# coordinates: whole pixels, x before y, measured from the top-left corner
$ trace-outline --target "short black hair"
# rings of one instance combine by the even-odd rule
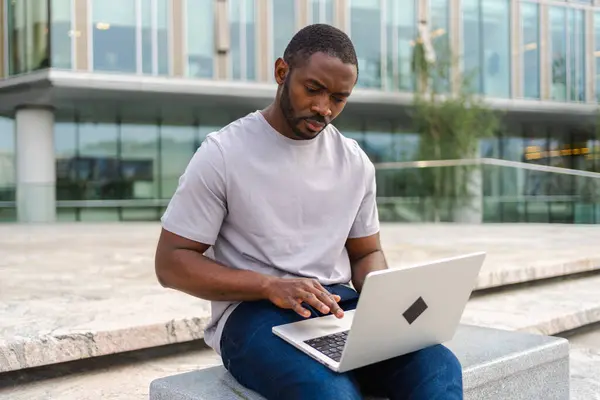
[[[315,53],[322,52],[331,56],[339,58],[342,62],[355,65],[358,73],[358,62],[356,52],[353,44],[348,35],[341,30],[333,26],[326,24],[313,24],[305,27],[298,31],[289,42],[284,52],[283,59],[292,69],[309,59]]]

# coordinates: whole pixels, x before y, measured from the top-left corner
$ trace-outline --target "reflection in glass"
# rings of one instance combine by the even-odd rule
[[[187,75],[196,78],[213,78],[214,46],[214,33],[213,0],[187,0],[187,8],[186,12],[187,16],[187,63]]]
[[[142,47],[141,51],[142,59],[142,72],[145,74],[153,74],[153,21],[152,4],[153,0],[141,0],[141,34],[142,36],[141,41]]]
[[[510,6],[508,0],[484,0],[481,2],[482,12],[482,37],[483,77],[484,93],[490,96],[506,98],[510,96]]]
[[[536,99],[540,99],[540,78],[539,73],[540,69],[539,54],[539,5],[534,3],[529,3],[521,2],[522,36],[522,72],[523,92],[524,98]]]
[[[309,20],[311,24],[319,23],[328,24],[333,24],[333,17],[334,7],[333,0],[309,0],[310,4],[309,11],[310,9],[310,16]]]
[[[75,169],[78,175],[76,179],[82,184],[82,199],[90,200],[97,199],[119,199],[119,183],[118,136],[118,124],[80,123],[79,128],[79,153],[76,161],[77,165]]]
[[[56,164],[56,196],[57,200],[66,200],[83,199],[82,189],[85,185],[85,182],[80,182],[79,175],[76,168],[80,165],[77,159],[77,124],[70,122],[56,122],[54,126],[54,140]]]
[[[595,54],[596,79],[595,77],[596,85],[596,98],[600,103],[600,57],[596,55],[600,55],[600,12],[594,13],[595,47],[595,51],[594,56]]]
[[[510,9],[508,0],[465,0],[463,7],[463,36],[465,52],[464,69],[472,78],[472,89],[489,96],[506,98],[510,96]]]
[[[442,62],[443,69],[437,72],[434,78],[434,84],[437,92],[440,93],[448,92],[450,89],[450,67],[453,62],[453,54],[450,53],[449,28],[449,0],[430,0],[430,10],[431,14],[430,21],[430,34],[433,46],[437,56]]]
[[[350,27],[351,37],[357,53],[359,66],[359,78],[356,86],[366,88],[380,88],[382,83],[381,76],[381,40],[382,20],[380,2],[377,0],[350,0]]]
[[[156,54],[158,73],[160,75],[168,75],[170,71],[169,64],[170,60],[169,47],[169,27],[170,27],[168,18],[169,14],[169,0],[156,0],[156,19],[157,23],[156,28],[156,38],[157,42],[156,46],[157,50]],[[205,14],[208,11],[204,10]]]
[[[252,80],[256,79],[256,53],[255,22],[255,13],[254,2],[241,0],[229,0],[229,6],[230,28],[231,46],[230,50],[231,54],[231,78],[235,80]]]
[[[121,144],[120,167],[122,186],[121,198],[130,199],[152,199],[158,197],[159,157],[159,150],[158,143],[159,135],[158,126],[154,125],[121,124]]]
[[[287,46],[296,31],[296,9],[295,2],[291,1],[275,1],[271,3],[272,5],[272,15],[273,43],[273,57],[270,64],[272,69],[276,59],[282,57]]]
[[[569,53],[569,81],[568,88],[570,101],[581,102],[585,101],[585,34],[584,11],[576,9],[568,9],[568,16]]]
[[[555,100],[566,101],[567,97],[567,65],[566,42],[566,9],[562,7],[551,7],[550,10],[550,51],[551,73],[551,98]]]
[[[48,29],[49,13],[47,1],[33,0],[20,0],[18,1],[7,1],[8,21],[9,67],[9,75],[15,75],[50,67],[48,41],[49,43]]]
[[[72,38],[73,34],[72,25],[71,10],[72,4],[71,0],[51,0],[51,25],[50,29],[51,41],[51,63],[53,68],[68,69],[72,69]]]
[[[15,161],[15,140],[14,123],[12,119],[0,117],[0,201],[15,201],[15,170],[16,166]],[[0,213],[2,213],[2,209],[0,209]]]
[[[137,71],[136,52],[136,0],[93,0],[92,14],[93,30],[93,70],[135,73]]]
[[[185,169],[196,149],[197,141],[197,133],[195,127],[187,126],[180,126],[166,125],[161,127],[160,134],[160,146],[161,150],[160,159],[161,198],[170,198],[174,193],[177,187],[180,176]]]
[[[483,89],[481,65],[482,65],[481,52],[482,40],[480,30],[480,9],[478,0],[463,0],[462,6],[463,20],[463,71],[466,85],[467,83],[470,89],[478,93],[482,93]]]
[[[412,71],[412,61],[414,41],[417,35],[416,26],[416,12],[415,1],[409,0],[404,3],[393,0],[387,0],[386,5],[386,39],[387,45],[385,85],[386,89],[392,89],[404,91],[412,91],[414,86],[414,81]]]
[[[597,55],[600,55],[600,12],[596,12],[594,15],[594,37],[595,49],[594,55],[596,66],[596,100],[600,103],[600,57]]]

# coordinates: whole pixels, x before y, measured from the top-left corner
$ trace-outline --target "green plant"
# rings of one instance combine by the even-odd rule
[[[470,82],[474,74],[457,74],[459,64],[446,41],[438,41],[434,47],[436,58],[435,62],[427,61],[425,45],[420,35],[414,46],[412,67],[416,81],[412,117],[416,131],[421,135],[419,154],[419,160],[445,160],[471,158],[477,158],[480,139],[492,136],[497,129],[499,124],[497,113],[489,108],[478,94],[471,90]],[[477,166],[467,166],[422,168],[423,197],[432,197],[436,223],[440,220],[442,202],[453,210],[470,204],[474,196],[481,195],[473,181]]]

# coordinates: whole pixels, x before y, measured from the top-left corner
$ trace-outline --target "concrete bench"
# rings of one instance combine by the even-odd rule
[[[465,325],[461,325],[452,341],[445,344],[455,353],[462,363],[465,399],[480,400],[488,399],[533,400],[543,399],[548,400],[569,399],[569,344],[567,340],[560,338],[517,332],[492,329]],[[154,380],[150,385],[150,400],[232,400],[236,399],[263,400],[261,396],[243,387],[221,366],[217,366]]]

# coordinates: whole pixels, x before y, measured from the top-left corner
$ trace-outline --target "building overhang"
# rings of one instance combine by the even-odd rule
[[[264,83],[210,80],[88,72],[83,72],[48,69],[0,81],[0,115],[12,116],[18,107],[35,106],[52,107],[59,113],[89,113],[95,117],[114,117],[115,113],[129,115],[135,118],[154,118],[158,115],[177,115],[192,114],[203,108],[230,108],[244,110],[263,108],[271,102],[276,92],[276,84]],[[594,121],[599,105],[534,100],[485,98],[491,108],[516,116],[541,118],[545,121],[568,120],[575,122]],[[346,107],[345,113],[390,117],[405,113],[413,101],[413,94],[363,89],[355,89]]]

